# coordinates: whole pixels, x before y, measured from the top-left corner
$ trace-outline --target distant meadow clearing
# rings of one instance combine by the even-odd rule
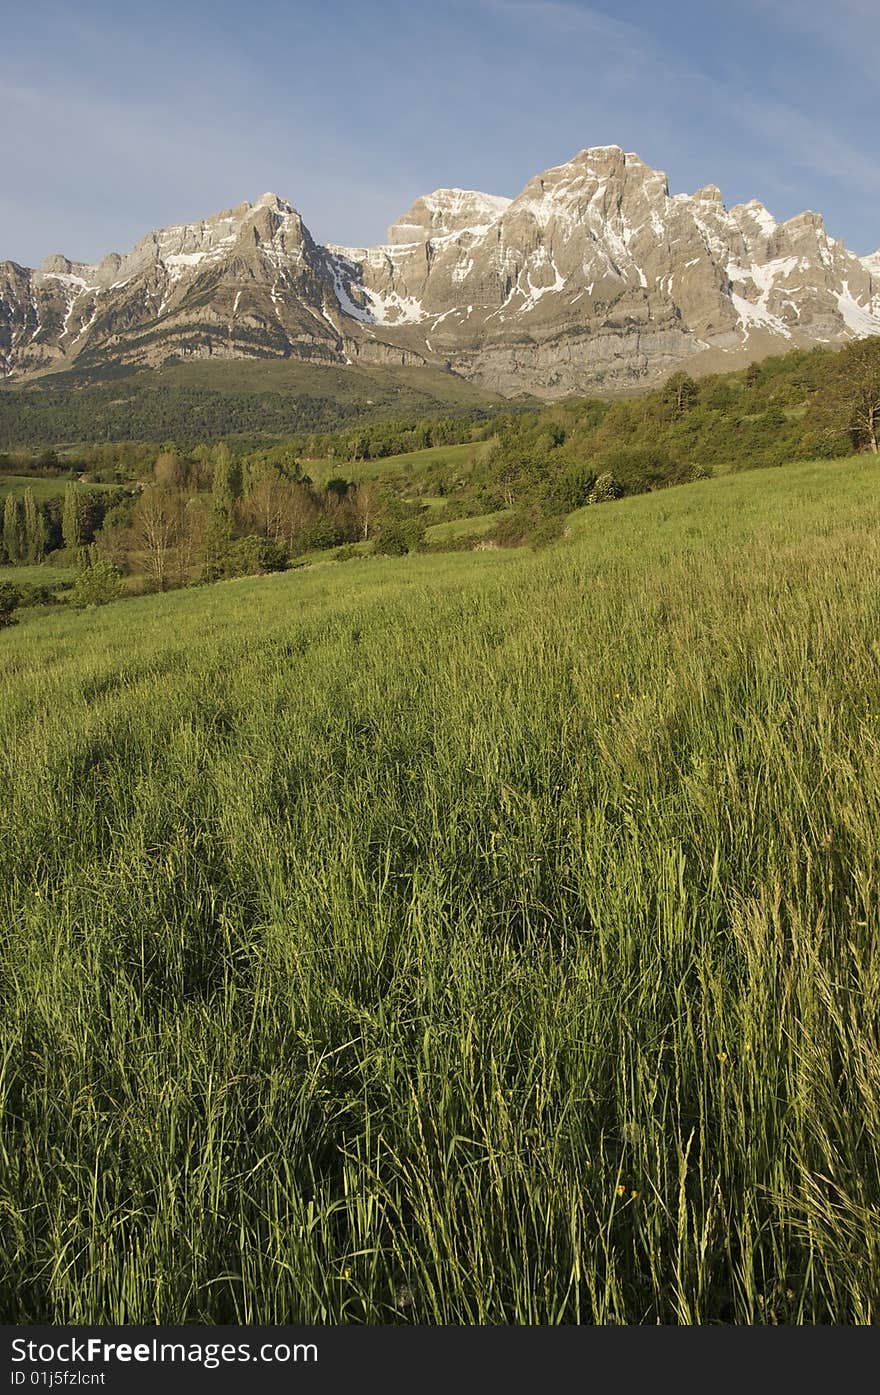
[[[358,559],[73,612],[30,613],[0,636],[0,1004],[0,1311],[6,1323],[867,1324],[880,1310],[880,474],[863,458],[727,476],[580,511],[553,549]]]

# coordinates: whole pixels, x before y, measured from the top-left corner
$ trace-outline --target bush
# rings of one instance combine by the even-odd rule
[[[391,520],[383,525],[373,548],[378,553],[394,556],[404,555],[417,549],[423,543],[425,532],[425,526],[416,519]]]
[[[243,576],[258,575],[286,570],[289,564],[289,556],[284,546],[268,539],[252,535],[237,540],[227,546],[213,562],[210,575],[205,575],[208,580],[230,579]]]
[[[344,535],[340,535],[339,529],[327,516],[320,517],[300,534],[296,540],[298,548],[304,551],[323,550],[336,546],[344,540]]]
[[[586,504],[596,479],[595,471],[583,464],[577,464],[568,468],[559,479],[549,485],[546,496],[547,502],[555,502],[562,512],[569,512],[579,508]]]
[[[25,584],[20,587],[19,606],[42,606],[55,605],[61,603],[57,594],[61,586],[51,586],[43,584]],[[72,589],[72,583],[63,583],[66,589]]]
[[[687,478],[687,467],[672,457],[664,447],[650,445],[621,445],[605,450],[597,463],[600,468],[599,479],[610,475],[618,488],[618,493],[609,497],[620,497],[625,494],[636,494],[667,485],[684,482]],[[598,479],[593,488],[594,493],[598,484]]]
[[[532,531],[528,539],[529,544],[533,549],[538,550],[557,541],[562,537],[565,527],[565,517],[561,515],[553,515],[543,518]]]
[[[515,547],[528,544],[536,548],[543,547],[556,540],[562,535],[566,519],[561,515],[544,516],[536,506],[515,512],[501,519],[490,533],[486,535],[486,541],[491,541],[502,547]]]
[[[598,476],[586,502],[591,505],[609,501],[619,498],[622,493],[621,487],[611,473],[606,472]]]
[[[0,628],[11,626],[17,623],[14,617],[14,612],[20,603],[20,592],[14,586],[7,582],[0,582]]]
[[[70,594],[70,604],[77,608],[105,604],[117,598],[122,591],[122,579],[119,570],[109,562],[99,559],[79,572]]]

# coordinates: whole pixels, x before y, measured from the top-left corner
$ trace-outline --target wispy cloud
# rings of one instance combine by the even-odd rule
[[[587,5],[569,3],[565,0],[479,0],[483,7],[510,18],[537,24],[546,32],[552,30],[572,34],[589,34],[604,41],[634,45],[639,49],[649,47],[644,30],[634,24],[614,18]]]
[[[264,0],[253,14],[226,0],[154,0],[148,11],[103,0],[38,0],[20,8],[0,50],[0,101],[6,129],[17,134],[0,152],[0,256],[33,261],[58,248],[83,260],[128,246],[153,225],[198,217],[272,188],[296,203],[317,238],[356,243],[376,241],[418,194],[441,184],[460,184],[514,195],[536,172],[591,144],[619,143],[667,172],[676,192],[716,181],[730,202],[756,195],[782,216],[813,205],[852,243],[880,241],[876,210],[880,171],[868,68],[880,60],[876,0],[741,0],[740,23],[689,22],[692,5],[639,0],[447,0],[443,5],[415,6],[408,0],[325,0],[319,8],[294,0]]]
[[[875,89],[880,71],[880,27],[876,0],[836,0],[831,4],[817,0],[752,0],[757,10],[771,16],[788,32],[820,41],[827,51],[833,51],[837,61],[844,69],[867,77]]]
[[[736,112],[742,124],[773,147],[781,155],[785,155],[805,170],[842,184],[856,184],[867,190],[880,191],[880,161],[835,133],[824,119],[810,116],[782,102],[739,96],[734,99]]]

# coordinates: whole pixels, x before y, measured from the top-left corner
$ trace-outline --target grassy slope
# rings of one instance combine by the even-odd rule
[[[399,399],[435,397],[442,402],[464,406],[478,405],[490,401],[503,403],[501,395],[478,387],[457,376],[429,367],[338,367],[300,363],[292,359],[277,361],[264,360],[196,361],[168,365],[151,371],[145,382],[152,380],[155,385],[234,392],[289,392],[330,397],[343,402],[351,401],[376,406]]]
[[[509,515],[510,510],[501,510],[493,513],[457,519],[430,525],[426,530],[426,539],[433,543],[446,542],[461,538],[480,536],[488,532],[503,518]]]
[[[871,1322],[880,1296],[880,1046],[877,1034],[880,745],[877,467],[864,460],[734,476],[588,510],[574,520],[574,538],[548,554],[483,553],[361,561],[40,619],[0,635],[0,923],[4,1045],[0,1304],[5,1321]]]

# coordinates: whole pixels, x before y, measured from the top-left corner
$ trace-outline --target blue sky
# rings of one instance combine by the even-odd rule
[[[152,228],[209,214],[271,189],[292,200],[317,238],[358,245],[382,240],[387,226],[421,193],[446,184],[514,196],[531,176],[589,145],[617,143],[667,172],[673,193],[717,182],[728,204],[758,196],[781,219],[809,207],[823,212],[830,232],[861,254],[880,247],[880,124],[877,114],[880,32],[877,0],[739,0],[736,5],[683,0],[581,3],[577,0],[286,0],[177,0],[13,4],[4,0],[0,59],[0,255],[32,266],[54,250],[85,261],[126,249]]]

